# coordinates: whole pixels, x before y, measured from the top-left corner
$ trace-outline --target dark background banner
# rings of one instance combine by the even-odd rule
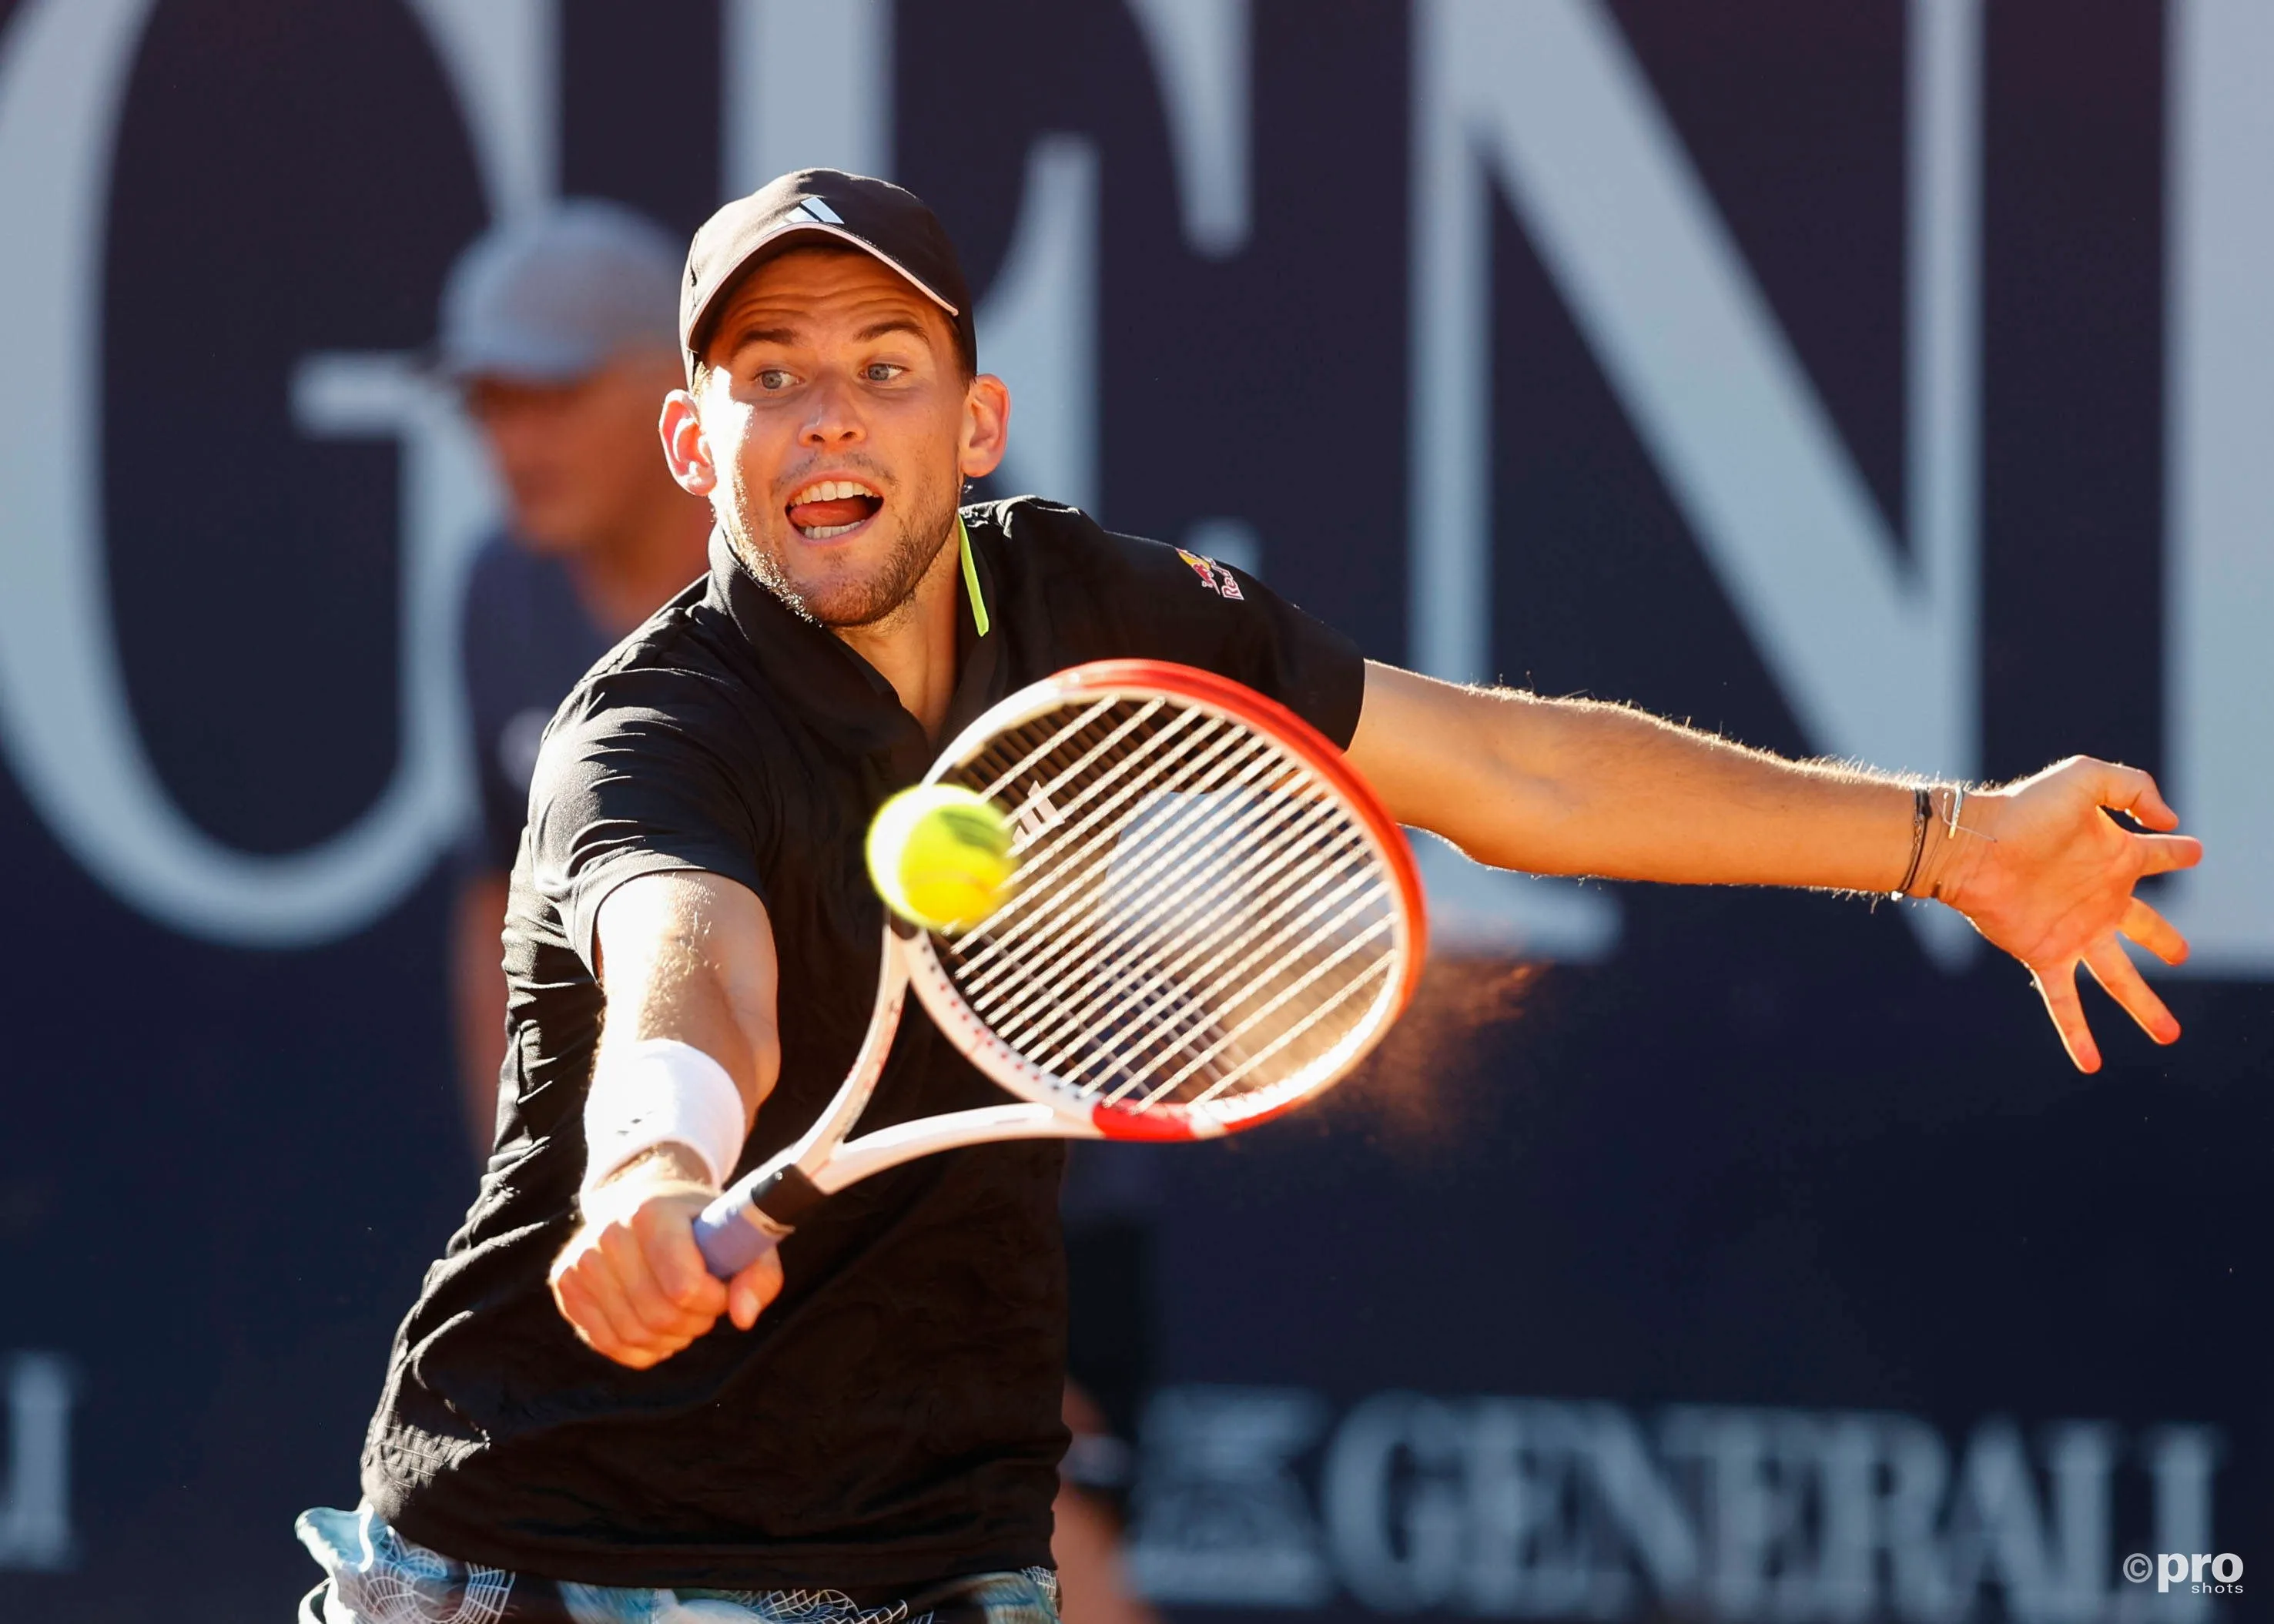
[[[2160,1053],[2089,993],[2108,1067],[2074,1074],[2018,967],[1922,929],[1910,908],[1805,895],[1602,886],[1484,909],[1382,1059],[1317,1117],[1157,1163],[1160,1367],[1133,1515],[1140,1574],[1193,1618],[1270,1607],[1574,1617],[2118,1619],[2267,1616],[2256,1600],[2127,1583],[2128,1553],[2232,1553],[2274,1577],[2265,1344],[2274,888],[2248,845],[2274,800],[2274,735],[2239,726],[2207,749],[2181,702],[2274,692],[2274,658],[2223,635],[2194,558],[2227,558],[2225,601],[2274,609],[2274,577],[2191,538],[2180,467],[2197,443],[2248,444],[2250,402],[2195,390],[2180,263],[2189,104],[2248,21],[2229,4],[1547,4],[1651,113],[1774,365],[1874,531],[1924,656],[1885,658],[1873,606],[1774,575],[1684,447],[1681,399],[1560,217],[1539,130],[1434,100],[1494,8],[1288,1],[1065,4],[817,7],[880,74],[889,103],[861,127],[956,232],[1031,453],[1005,478],[1088,500],[1115,527],[1235,551],[1382,658],[1638,703],[1768,748],[1999,778],[2082,750],[2152,768],[2221,846],[2179,912],[2212,922],[2202,966],[2162,982],[2188,1034]],[[450,512],[414,369],[447,265],[514,192],[614,195],[690,229],[750,162],[751,75],[802,36],[767,2],[0,0],[0,304],[64,359],[0,382],[18,449],[83,407],[68,468],[1,463],[0,813],[8,849],[0,1325],[9,1447],[0,1493],[0,1615],[13,1620],[280,1620],[313,1575],[289,1533],[304,1505],[348,1503],[389,1334],[471,1192],[450,1079],[442,958],[448,813],[448,726],[409,673],[452,576],[423,552]],[[1922,86],[1957,83],[1959,169],[1978,190],[1943,316],[1920,292]],[[1442,351],[1434,228],[1474,198],[1484,319]],[[1444,511],[1482,515],[1478,596],[1452,604],[1421,567]],[[407,834],[326,902],[310,874],[395,796]],[[1922,331],[1956,307],[1958,373],[1956,418],[1920,412]],[[1427,410],[1468,355],[1477,454],[1443,462]],[[73,707],[108,690],[142,777],[102,778]],[[118,785],[139,785],[189,833],[143,865]],[[23,610],[66,554],[96,583],[91,620]],[[863,94],[858,63],[805,65],[817,106]],[[87,280],[41,280],[40,255],[76,230]],[[99,164],[74,181],[70,109],[103,137]],[[394,357],[330,396],[311,366]],[[476,111],[521,94],[518,148]],[[93,67],[106,27],[126,44],[109,91]],[[1785,488],[1770,440],[1746,491]],[[1443,129],[1475,164],[1431,167]],[[1695,297],[1676,267],[1649,297]]]

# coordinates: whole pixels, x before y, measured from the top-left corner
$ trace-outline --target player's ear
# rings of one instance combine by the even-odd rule
[[[659,425],[664,453],[674,481],[691,494],[708,497],[719,484],[719,475],[710,446],[703,430],[698,405],[693,395],[684,389],[674,389],[665,398]]]
[[[1006,452],[1011,408],[1010,393],[1002,380],[993,374],[976,374],[967,386],[959,449],[959,469],[964,478],[979,478],[994,472]]]

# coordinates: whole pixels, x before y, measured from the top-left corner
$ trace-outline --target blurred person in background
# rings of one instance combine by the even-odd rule
[[[605,651],[705,569],[710,507],[680,489],[658,450],[656,423],[664,396],[682,382],[675,321],[681,251],[659,226],[615,203],[577,199],[479,237],[454,266],[443,293],[438,357],[485,440],[507,508],[504,526],[484,544],[471,568],[462,623],[463,674],[478,792],[478,814],[462,850],[453,930],[452,991],[465,1119],[478,1154],[491,1147],[506,1026],[506,982],[501,966],[501,928],[539,739],[561,697]]]

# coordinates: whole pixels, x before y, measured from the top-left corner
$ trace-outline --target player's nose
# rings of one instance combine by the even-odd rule
[[[847,380],[832,377],[818,380],[809,393],[810,411],[801,431],[801,442],[814,446],[840,447],[865,439],[865,425],[862,417],[858,395]]]

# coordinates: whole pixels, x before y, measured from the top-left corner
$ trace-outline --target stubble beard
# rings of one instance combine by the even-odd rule
[[[862,575],[836,579],[817,589],[798,585],[783,568],[779,550],[759,538],[779,535],[780,549],[795,545],[790,520],[779,509],[760,510],[747,489],[737,486],[727,528],[729,540],[741,560],[757,581],[798,616],[824,628],[846,629],[873,626],[905,610],[953,532],[955,485],[927,481],[900,500],[888,501],[881,518],[892,530],[883,558]]]

